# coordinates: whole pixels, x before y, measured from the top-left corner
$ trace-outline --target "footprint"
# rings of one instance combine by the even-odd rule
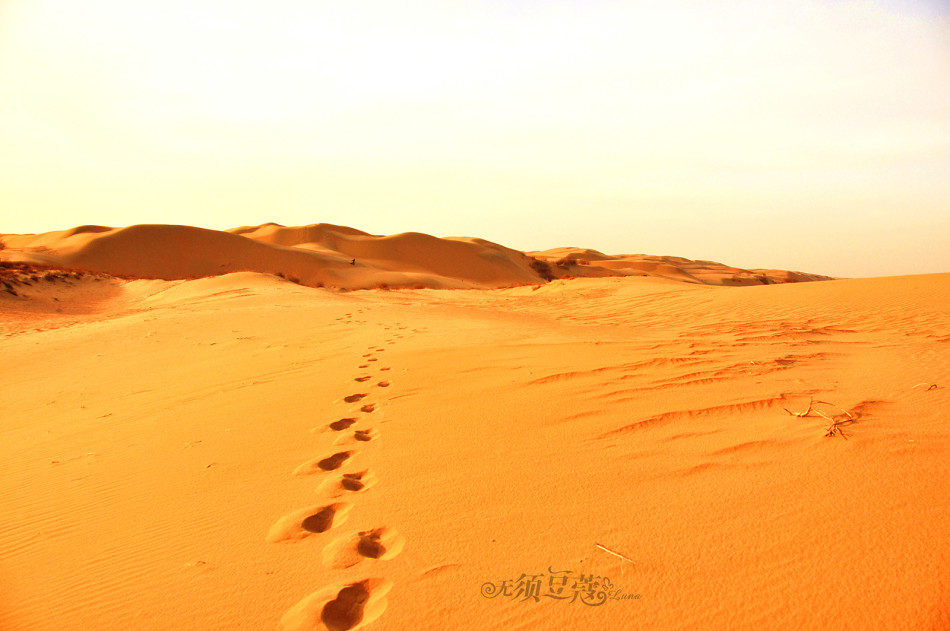
[[[359,401],[369,395],[365,393],[357,393],[344,397],[343,401],[350,403],[354,403]]]
[[[374,485],[378,481],[373,471],[368,469],[364,471],[355,473],[343,474],[340,484],[341,487],[349,491],[356,492],[365,490]]]
[[[281,620],[281,631],[311,631],[317,627],[317,620],[330,631],[353,631],[369,624],[379,618],[387,607],[386,595],[392,587],[391,580],[380,578],[372,578],[342,586],[327,587],[306,597],[285,613]]]
[[[390,367],[380,367],[379,370],[382,371],[389,371],[390,369]]]
[[[332,528],[343,523],[352,507],[350,503],[336,503],[331,505],[310,507],[296,511],[281,518],[269,530],[266,540],[271,543],[299,541],[313,534],[326,532]]]
[[[359,382],[364,382],[372,378],[370,377],[372,376],[361,376],[363,377],[358,377],[354,379],[354,381]]]
[[[378,361],[378,359],[374,357],[373,357],[366,360],[368,362],[374,362]]]
[[[369,413],[373,412],[376,408],[375,404],[366,404],[360,408],[361,411],[365,413]]]
[[[368,428],[370,429],[357,430],[354,432],[353,437],[355,440],[363,442],[367,442],[377,437],[380,433],[374,428]]]
[[[295,469],[293,473],[293,477],[301,477],[324,471],[332,471],[338,469],[352,457],[355,453],[354,451],[342,451],[325,458],[315,458],[302,464]]]
[[[390,382],[388,381],[381,381],[376,384],[378,387],[385,388],[390,386]]]
[[[333,431],[341,431],[347,429],[357,421],[357,419],[352,417],[347,418],[342,418],[328,425]]]
[[[358,366],[359,369],[364,369],[369,367],[369,365],[367,364],[363,364]]]
[[[354,442],[367,442],[375,439],[379,437],[379,430],[372,428],[355,430],[352,435],[345,434],[341,434],[334,440],[333,444],[344,448],[349,445],[352,446]]]
[[[372,357],[372,353],[367,353],[360,356],[363,358],[367,358]]]
[[[352,533],[340,537],[328,544],[323,550],[323,562],[325,567],[333,569],[344,569],[358,564],[366,559],[381,560],[388,560],[393,558],[401,552],[405,544],[405,539],[394,529],[383,527],[357,533]]]
[[[331,497],[339,497],[351,493],[364,491],[374,486],[378,482],[378,478],[370,468],[363,471],[352,473],[346,473],[337,478],[330,478],[321,483],[317,490],[317,493],[327,495]]]
[[[316,513],[309,516],[301,522],[301,527],[305,530],[312,533],[321,533],[325,532],[331,528],[335,519],[336,509],[331,506],[328,506],[321,509]]]
[[[405,544],[405,539],[396,530],[385,527],[359,532],[359,542],[356,548],[360,556],[373,559],[386,560],[393,558],[401,552]]]

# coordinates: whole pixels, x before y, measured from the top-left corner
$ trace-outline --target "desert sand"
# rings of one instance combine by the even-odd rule
[[[0,292],[0,506],[0,630],[257,629],[948,629],[950,623],[950,274],[839,280],[797,272],[750,270],[668,256],[611,255],[576,247],[526,253],[474,238],[440,239],[415,232],[385,237],[324,223],[295,229],[269,224],[220,232],[180,226],[85,227],[41,235],[2,235]]]

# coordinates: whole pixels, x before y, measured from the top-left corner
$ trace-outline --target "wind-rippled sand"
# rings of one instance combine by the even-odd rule
[[[127,280],[86,273],[34,280],[0,296],[0,379],[3,385],[0,425],[0,628],[29,630],[228,629],[950,629],[950,395],[950,274],[731,287],[627,275],[468,291],[343,291],[306,287],[264,274],[244,272],[191,280]]]

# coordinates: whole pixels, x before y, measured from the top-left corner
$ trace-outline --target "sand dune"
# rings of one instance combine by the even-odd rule
[[[0,235],[6,248],[0,260],[20,261],[133,278],[190,279],[241,271],[277,274],[306,286],[351,289],[384,287],[399,288],[498,288],[541,283],[558,278],[642,275],[706,284],[750,285],[829,279],[823,276],[771,270],[743,270],[712,262],[641,255],[609,256],[590,249],[564,248],[526,254],[479,238],[439,238],[417,232],[378,237],[352,228],[327,224],[291,228],[270,223],[259,226],[238,228],[223,232],[186,226],[139,225],[122,228],[87,226],[36,235]]]
[[[680,257],[643,255],[606,255],[593,249],[563,248],[527,253],[550,264],[559,277],[569,276],[600,277],[609,275],[634,276],[653,276],[700,284],[742,286],[823,280],[831,280],[828,276],[783,270],[755,269],[749,270],[733,267],[710,261],[696,261]]]
[[[492,288],[542,282],[525,254],[484,240],[470,239],[442,239],[419,233],[406,233],[389,236],[374,236],[349,228],[324,224],[295,228],[267,224],[253,228],[240,228],[225,232],[185,226],[139,225],[122,228],[86,227],[38,235],[3,235],[5,259],[134,278],[189,279],[242,271],[278,274],[307,286],[358,289],[379,287]]]
[[[290,229],[270,225],[221,233],[176,227],[90,228],[33,236],[6,236],[5,258],[77,262],[142,275],[156,271],[200,278],[128,279],[98,273],[5,266],[13,293],[0,286],[0,378],[4,385],[0,437],[0,630],[443,629],[950,629],[950,433],[946,421],[950,375],[950,274],[728,287],[724,266],[669,257],[614,257],[583,251],[584,266],[616,276],[513,283],[532,263],[509,250],[474,239],[442,240],[413,234],[378,237],[329,225]],[[519,286],[478,291],[332,291],[287,283],[271,269],[219,274],[219,265],[293,264],[318,266],[313,278],[350,282],[412,261],[417,276],[472,287],[504,282]],[[452,256],[485,264],[460,281]],[[534,253],[555,263],[573,251]],[[367,266],[354,272],[346,259],[356,256]]]

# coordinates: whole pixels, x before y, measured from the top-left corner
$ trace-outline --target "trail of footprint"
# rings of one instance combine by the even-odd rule
[[[322,506],[314,506],[298,510],[283,517],[274,524],[269,531],[266,540],[271,543],[299,541],[311,535],[325,532],[345,521],[349,512],[352,508],[352,504],[343,502]]]
[[[385,527],[349,534],[336,538],[324,548],[323,555],[324,566],[331,569],[343,569],[354,566],[366,559],[377,560],[388,560],[393,558],[401,552],[405,544],[405,539],[396,530]]]
[[[385,597],[392,586],[392,582],[382,578],[370,578],[340,587],[339,585],[326,588],[307,596],[287,612],[281,619],[281,631],[313,631],[316,627],[315,622],[320,621],[330,631],[353,631],[363,627],[376,620],[385,610],[388,604]]]
[[[293,477],[301,477],[314,474],[315,473],[331,471],[338,469],[350,459],[357,452],[353,451],[342,451],[327,457],[319,458],[315,458],[302,464],[295,469],[292,474]]]
[[[361,628],[378,618],[388,606],[385,597],[393,584],[385,578],[370,578],[352,583],[328,587],[303,598],[281,618],[281,628],[287,631],[309,631],[321,627],[334,631],[347,631]],[[350,567],[366,560],[388,560],[401,553],[406,540],[394,529],[382,527],[338,537],[323,549],[323,562],[326,567],[341,569]],[[344,522],[352,506],[348,501],[298,510],[280,519],[268,532],[267,541],[298,541],[314,534],[324,533]],[[325,479],[317,490],[333,497],[364,491],[378,483],[373,471],[368,469]],[[348,462],[357,453],[351,450],[338,452],[326,457],[315,458],[300,465],[293,472],[293,476],[300,477],[322,472],[334,472]],[[380,434],[376,428],[356,429],[351,438],[340,436],[335,442],[350,440],[365,442],[375,439]],[[346,417],[329,424],[329,429],[341,433],[357,422],[358,417]],[[363,369],[379,360],[372,354],[384,351],[384,346],[372,348],[362,356],[365,362],[358,368]],[[369,393],[355,393],[342,398],[345,403],[358,403],[367,397]],[[373,413],[377,404],[366,403],[359,408],[362,413]],[[364,383],[373,379],[369,374],[353,377],[356,383]],[[376,387],[387,388],[392,382],[382,380],[375,383]],[[390,367],[381,367],[380,371],[389,371]]]

